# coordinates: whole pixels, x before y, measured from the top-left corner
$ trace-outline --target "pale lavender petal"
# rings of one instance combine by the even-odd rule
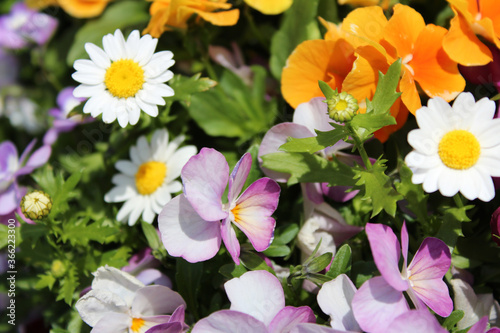
[[[235,230],[233,228],[229,217],[224,219],[221,226],[221,236],[225,246],[232,258],[236,265],[240,265],[239,255],[240,257],[240,245],[236,236]]]
[[[328,197],[337,202],[346,202],[350,200],[356,196],[359,192],[359,190],[355,190],[353,191],[351,186],[328,186],[328,183],[321,183],[322,194]]]
[[[345,274],[341,274],[336,278],[323,284],[317,296],[317,302],[323,312],[330,316],[332,329],[360,331],[360,328],[354,317],[351,304],[354,296],[357,290],[352,282]]]
[[[297,124],[286,122],[273,126],[265,135],[261,143],[258,154],[259,163],[263,163],[261,157],[266,154],[279,152],[278,148],[287,142],[287,137],[300,138],[312,137],[316,135],[304,126]],[[285,173],[278,172],[265,168],[261,168],[265,175],[279,182],[286,182],[290,175]]]
[[[410,276],[410,281],[412,284],[411,288],[420,300],[423,302],[437,314],[443,317],[448,317],[453,310],[453,303],[451,297],[450,297],[448,288],[445,282],[441,278],[420,280],[416,281],[412,281]]]
[[[282,286],[278,279],[272,274],[266,271],[258,270],[260,271],[248,271],[238,278],[233,278],[224,284],[227,296],[231,303],[231,310],[245,313],[263,322],[266,326],[270,324],[273,319],[285,306],[285,300]]]
[[[488,323],[488,316],[484,316],[472,326],[471,327],[467,332],[470,333],[485,333]]]
[[[90,333],[107,333],[111,332],[116,333],[129,333],[129,327],[131,320],[127,314],[123,313],[108,313],[94,325]]]
[[[350,331],[338,330],[325,326],[309,323],[303,323],[294,327],[290,332],[291,333],[359,333],[359,330],[358,332]]]
[[[297,307],[287,306],[280,311],[274,318],[269,325],[268,328],[269,333],[287,333],[291,331],[294,327],[301,323],[316,323],[316,318],[311,308],[307,306]]]
[[[245,153],[237,163],[234,168],[231,174],[229,179],[228,196],[228,200],[230,203],[235,201],[240,193],[244,185],[250,171],[252,164],[252,157],[250,153]]]
[[[131,275],[114,267],[104,266],[99,268],[94,274],[95,277],[92,282],[92,289],[100,292],[104,290],[111,292],[116,295],[126,302],[127,305],[131,305],[136,292],[145,285]]]
[[[202,319],[196,323],[191,332],[194,333],[236,333],[234,332],[243,333],[268,333],[266,326],[262,322],[247,314],[236,311],[228,310],[222,310],[217,312],[216,312],[207,317]]]
[[[182,170],[181,174],[184,187],[184,194],[191,204],[194,210],[206,221],[215,221],[225,219],[229,214],[222,209],[222,196],[228,183],[229,173],[229,167],[225,158],[222,154],[214,149],[208,148],[202,148],[198,154],[190,158]]]
[[[49,146],[42,146],[33,153],[30,157],[26,163],[26,165],[19,169],[16,173],[17,176],[31,173],[33,170],[43,165],[47,162],[50,157],[51,153],[51,147]]]
[[[305,188],[305,194],[310,201],[317,205],[318,205],[324,202],[323,196],[322,185],[321,183],[305,183],[303,187],[304,190]]]
[[[446,274],[451,264],[451,255],[448,247],[442,240],[432,237],[426,237],[420,246],[408,268],[411,273],[411,280],[415,281],[428,279],[441,278]]]
[[[18,155],[17,150],[14,144],[8,140],[4,142],[0,143],[0,175],[3,173],[14,173],[18,167]]]
[[[328,115],[328,108],[324,97],[315,97],[309,101],[301,104],[296,108],[293,117],[293,123],[299,124],[305,126],[313,133],[317,130],[324,132],[333,130],[334,129],[329,123],[334,121],[330,119]]]
[[[366,281],[356,293],[352,302],[352,306],[355,318],[361,328],[365,331],[376,333],[384,333],[390,325],[393,320],[399,315],[407,312],[409,308],[402,292],[395,289],[388,284],[383,277],[379,276]]]
[[[138,290],[134,298],[131,309],[131,314],[138,317],[165,314],[170,314],[176,310],[178,306],[185,305],[183,298],[176,292],[167,287],[156,285],[150,285],[142,288]]]
[[[272,240],[276,222],[271,216],[277,207],[280,191],[280,186],[274,180],[267,178],[261,178],[250,185],[238,199],[235,206],[231,211],[234,219],[233,220],[237,227],[245,233],[256,250],[260,252],[268,248]]]
[[[4,193],[0,193],[0,215],[6,215],[14,211],[18,206],[20,202],[21,201],[18,201],[17,189],[15,185],[16,184],[11,184]]]
[[[129,312],[129,307],[126,302],[116,294],[108,290],[91,290],[80,298],[75,305],[75,307],[83,321],[87,323],[89,326],[93,327],[104,318],[109,316],[112,314],[120,314],[125,315]]]
[[[185,319],[185,307],[184,305],[180,305],[172,314],[171,317],[170,322],[180,322],[184,323]]]
[[[177,322],[171,322],[173,323],[168,323],[157,325],[147,330],[145,333],[180,333],[184,332],[184,328],[182,324]]]
[[[399,333],[403,332],[408,333],[447,333],[448,331],[443,328],[439,323],[437,319],[427,310],[412,310],[398,316],[394,320],[385,331],[385,333]]]
[[[345,241],[358,233],[363,230],[363,227],[356,226],[350,225],[346,222],[340,213],[327,203],[323,203],[314,207],[314,214],[318,217],[325,220],[326,224],[322,224],[322,229],[332,235],[334,239],[336,245],[340,245]]]
[[[398,266],[400,255],[400,244],[392,229],[385,225],[368,223],[365,228],[368,238],[376,266],[386,281],[394,288],[400,291],[408,290],[408,282],[402,278]]]
[[[153,268],[148,268],[150,269],[145,269],[136,275],[135,275],[137,279],[146,285],[152,284],[161,285],[167,287],[172,288],[172,283],[169,277],[164,274],[158,270]]]
[[[220,229],[220,223],[216,222],[208,222],[201,218],[193,208],[187,199],[181,194],[167,203],[158,217],[158,224],[162,240],[165,247],[170,255],[178,257],[182,257],[189,262],[197,262],[207,260],[215,256],[219,249],[221,240]]]

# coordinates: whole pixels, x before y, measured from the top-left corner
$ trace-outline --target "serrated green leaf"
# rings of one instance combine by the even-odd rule
[[[72,67],[75,60],[80,59],[89,59],[84,47],[85,43],[92,43],[98,46],[102,46],[102,37],[109,33],[114,33],[116,29],[124,30],[124,28],[139,24],[146,23],[150,18],[147,8],[147,3],[140,1],[120,1],[109,6],[99,18],[88,21],[78,31],[68,52],[66,60],[68,66]]]
[[[262,155],[263,167],[273,170],[290,174],[291,175],[288,181],[288,185],[306,182],[327,182],[332,185],[353,186],[356,182],[352,179],[355,174],[352,168],[344,164],[339,162],[335,159],[329,161],[317,155],[305,153],[283,153],[280,152]]]
[[[229,263],[224,265],[220,267],[219,272],[221,274],[225,277],[229,279],[240,277],[242,275],[247,271],[243,265],[237,265],[233,263]]]
[[[64,277],[62,281],[60,282],[61,286],[58,292],[57,301],[64,300],[67,304],[71,306],[73,299],[73,295],[75,291],[79,284],[78,279],[76,275],[76,269],[73,265],[68,271],[68,272]]]
[[[198,296],[201,278],[203,274],[203,263],[189,263],[181,258],[177,258],[176,265],[176,273],[175,275],[178,291],[186,302],[188,310],[192,312],[196,318],[198,315]]]
[[[358,180],[355,185],[361,192],[362,197],[366,199],[371,199],[373,208],[371,217],[375,216],[383,210],[387,212],[390,216],[395,216],[398,201],[404,198],[402,195],[396,192],[392,185],[391,178],[385,174],[386,167],[385,164],[385,160],[378,159],[374,164],[371,169],[364,169],[360,167],[353,168],[356,174],[355,174],[354,178]]]
[[[399,59],[390,66],[385,74],[379,72],[379,78],[374,96],[371,102],[373,109],[373,114],[384,114],[388,112],[391,107],[397,99],[402,93],[396,91],[400,79],[401,67],[401,59]]]
[[[36,225],[28,224],[23,224],[22,226],[18,228],[19,233],[24,241],[26,241],[32,245],[33,247],[37,243],[39,239],[43,237],[49,233],[49,230],[45,225],[41,224],[34,224]]]
[[[35,288],[38,289],[49,288],[47,289],[52,290],[53,286],[56,281],[56,278],[50,273],[45,273],[47,274],[42,274],[38,275],[39,279],[37,283],[35,284]]]
[[[181,101],[184,105],[189,106],[191,101],[191,96],[196,93],[207,91],[217,85],[217,82],[205,77],[201,78],[201,72],[190,77],[185,76],[181,75],[175,75],[172,79],[168,81],[168,85],[173,89],[175,93],[173,96],[165,98],[166,102]]]
[[[473,205],[470,205],[462,207],[443,207],[442,223],[440,228],[435,236],[443,241],[447,244],[452,254],[458,238],[464,236],[462,232],[462,222],[469,222],[470,220],[467,215],[467,211],[474,207]]]
[[[141,224],[142,229],[145,236],[151,249],[154,251],[160,248],[161,247],[161,243],[158,234],[156,230],[152,225],[152,224],[142,221]]]
[[[325,274],[329,277],[333,279],[342,274],[349,274],[351,269],[352,257],[352,251],[349,245],[345,244],[335,253],[330,270]]]
[[[102,226],[98,221],[88,224],[89,220],[87,217],[87,219],[79,220],[73,223],[66,223],[62,225],[63,231],[61,239],[65,244],[68,240],[72,245],[87,245],[91,241],[95,241],[101,244],[105,242],[108,237],[118,232],[118,228],[107,226]]]
[[[449,331],[451,331],[456,325],[464,316],[464,311],[460,310],[455,310],[445,319],[442,325],[443,327]]]
[[[320,39],[321,37],[317,21],[317,12],[319,0],[295,0],[292,6],[284,13],[282,23],[279,30],[274,35],[271,41],[271,49],[270,66],[271,72],[276,79],[280,79],[282,70],[286,63],[287,59],[297,45],[306,40],[315,39]]]
[[[303,152],[314,153],[318,151],[326,148],[333,145],[344,138],[349,137],[349,132],[346,127],[333,123],[330,124],[336,129],[326,132],[316,131],[317,136],[314,137],[297,139],[298,138],[292,138],[286,143],[282,145],[279,149],[286,152]]]
[[[410,210],[416,215],[418,221],[425,223],[428,219],[427,207],[427,203],[428,195],[424,192],[421,184],[415,184],[411,181],[412,175],[412,171],[403,163],[401,162],[399,172],[400,178],[400,182],[395,183],[394,185],[397,191],[404,196],[408,204],[407,207]]]

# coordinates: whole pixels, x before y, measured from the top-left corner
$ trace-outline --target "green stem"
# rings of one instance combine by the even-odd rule
[[[361,140],[349,122],[348,121],[345,125],[349,131],[351,136],[354,141],[357,150],[358,150],[367,170],[370,170],[372,167],[369,157],[364,148],[363,144]]]
[[[464,207],[464,206],[463,202],[460,196],[460,193],[458,193],[453,196],[453,199],[458,208],[460,208]]]

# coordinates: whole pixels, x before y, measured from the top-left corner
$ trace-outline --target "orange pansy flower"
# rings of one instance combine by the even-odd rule
[[[416,82],[429,97],[441,97],[447,101],[454,99],[465,88],[465,81],[459,73],[456,62],[450,59],[442,47],[442,42],[447,30],[441,27],[430,24],[426,25],[421,15],[410,7],[398,4],[394,8],[394,14],[385,25],[378,21],[369,28],[370,24],[367,18],[371,16],[381,17],[382,11],[379,6],[360,9],[365,11],[362,16],[352,11],[357,19],[350,19],[349,24],[342,23],[342,29],[356,37],[358,46],[356,50],[358,57],[353,70],[344,81],[344,90],[349,91],[361,91],[365,93],[375,90],[378,79],[377,75],[370,75],[361,82],[358,78],[366,76],[368,66],[376,73],[381,70],[384,74],[389,65],[398,59],[402,58],[402,75],[400,83],[401,98],[406,107],[413,113],[422,106],[416,84]]]
[[[500,7],[497,0],[447,0],[456,16],[450,21],[450,29],[443,42],[444,48],[450,57],[457,62],[466,66],[484,65],[492,61],[492,55],[487,46],[482,43],[476,35],[480,35],[500,48]]]
[[[34,9],[42,9],[51,6],[58,6],[62,8],[65,12],[72,16],[76,18],[90,18],[98,16],[103,12],[109,1],[107,0],[26,0],[27,6]]]
[[[154,0],[150,8],[150,13],[152,17],[147,27],[143,32],[145,34],[147,33],[156,38],[160,37],[163,32],[176,28],[183,29],[187,28],[187,22],[193,14],[197,15],[197,22],[202,19],[209,22],[214,25],[223,26],[228,26],[235,25],[239,18],[239,9],[228,10],[233,6],[225,0]]]

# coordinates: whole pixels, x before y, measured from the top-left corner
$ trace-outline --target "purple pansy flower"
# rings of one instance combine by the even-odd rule
[[[55,18],[45,14],[37,12],[27,7],[25,3],[20,2],[13,5],[9,14],[0,16],[0,40],[0,46],[9,49],[19,49],[27,47],[32,43],[39,45],[45,44],[49,39],[57,28],[58,22]]]
[[[321,131],[330,131],[335,129],[329,124],[334,121],[329,118],[327,110],[327,106],[324,102],[324,98],[318,97],[312,99],[308,102],[300,104],[296,109],[293,116],[293,122],[286,122],[273,126],[266,134],[263,139],[258,153],[259,159],[266,154],[279,152],[279,147],[287,142],[288,137],[299,138],[316,137],[316,130]],[[345,192],[351,187],[343,186],[328,186],[328,183],[307,183],[305,189],[305,193],[314,203],[319,204],[323,202],[323,195],[339,202],[344,202],[353,198],[359,191]],[[362,159],[358,156],[352,155],[341,152],[344,149],[351,148],[353,145],[340,140],[334,145],[318,152],[323,157],[327,159],[335,156],[344,163],[352,166],[355,162],[362,165]],[[262,168],[263,172],[268,176],[279,182],[285,182],[290,178],[288,174]]]
[[[12,214],[18,207],[23,195],[26,193],[26,189],[19,187],[16,181],[17,177],[31,173],[35,169],[41,166],[47,162],[51,153],[51,148],[48,146],[44,146],[31,153],[36,142],[34,139],[26,148],[19,159],[17,150],[14,144],[9,141],[0,142],[0,216]]]
[[[152,284],[161,285],[172,288],[172,283],[169,277],[164,274],[156,268],[161,265],[160,261],[155,258],[152,254],[152,249],[148,247],[144,249],[133,255],[129,260],[129,265],[122,267],[121,270],[130,274],[136,277],[140,281],[146,285]]]
[[[443,318],[449,316],[453,309],[453,304],[446,283],[442,280],[451,265],[451,257],[450,252],[446,244],[437,238],[429,237],[425,238],[415,255],[411,263],[407,266],[408,246],[408,233],[404,222],[401,232],[401,246],[395,234],[387,225],[368,223],[365,228],[375,263],[382,276],[373,278],[364,283],[355,295],[353,302],[354,315],[361,328],[368,331],[382,331],[387,328],[388,318],[394,318],[396,314],[402,314],[408,310],[408,305],[403,295],[403,291],[407,292],[417,310],[424,309],[426,305]],[[400,273],[398,265],[402,248],[403,254],[403,267]]]
[[[278,279],[272,274],[266,271],[248,271],[240,277],[226,282],[224,286],[228,297],[231,303],[230,309],[218,311],[201,320],[194,327],[191,333],[231,333],[235,332],[248,333],[284,333],[289,332],[295,326],[301,323],[310,323],[316,321],[313,311],[307,306],[297,307],[285,306],[285,299],[283,289]]]
[[[491,328],[487,330],[488,322],[488,316],[484,316],[466,332],[471,333],[500,333],[500,328],[496,327]]]
[[[163,243],[170,255],[182,257],[190,262],[197,262],[210,259],[218,252],[222,239],[235,263],[239,265],[240,246],[232,223],[245,233],[256,250],[260,252],[268,248],[272,240],[276,222],[271,216],[277,207],[280,191],[279,185],[270,178],[261,178],[250,185],[243,193],[239,195],[249,174],[252,162],[252,158],[249,153],[245,154],[236,165],[230,176],[228,163],[222,154],[213,149],[203,148],[200,153],[192,157],[183,168],[181,173],[184,189],[184,194],[178,196],[165,205],[158,219]],[[228,184],[228,203],[222,203],[222,196]]]
[[[59,133],[68,132],[70,131],[78,125],[85,122],[92,121],[94,118],[87,118],[84,120],[81,115],[75,115],[69,118],[68,117],[69,113],[77,106],[83,102],[86,98],[78,98],[73,96],[74,87],[66,87],[58,94],[57,101],[58,108],[52,108],[48,114],[54,118],[52,126],[46,133],[43,139],[44,145],[52,145],[57,139]]]

